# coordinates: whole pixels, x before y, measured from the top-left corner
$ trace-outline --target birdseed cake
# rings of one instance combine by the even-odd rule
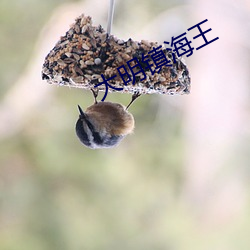
[[[120,92],[132,94],[138,92],[141,94],[150,94],[154,93],[165,94],[187,94],[190,90],[190,78],[188,69],[182,59],[177,57],[176,53],[168,50],[162,46],[162,50],[167,59],[171,62],[171,66],[162,66],[160,70],[157,70],[157,66],[152,63],[150,68],[143,58],[146,55],[155,48],[159,47],[159,43],[145,41],[137,42],[131,39],[124,41],[108,34],[100,25],[96,27],[92,25],[91,16],[80,15],[64,36],[62,36],[55,46],[46,57],[42,70],[42,79],[47,81],[48,83],[57,85],[88,89],[93,89],[97,85],[96,89],[103,91],[107,90],[105,84],[99,84],[103,81],[103,77],[106,79],[113,78],[108,81],[109,86],[108,92],[118,91],[110,87],[121,88]],[[124,72],[123,77],[118,73],[117,69],[123,65],[134,81],[123,81],[129,78]],[[134,65],[134,72],[142,68],[143,72],[132,74],[131,69]],[[142,67],[136,67],[136,63],[131,59],[136,58]],[[126,63],[130,61],[131,68]]]

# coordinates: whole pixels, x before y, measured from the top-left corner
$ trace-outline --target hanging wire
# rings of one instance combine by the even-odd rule
[[[109,34],[111,33],[113,18],[114,12],[115,0],[110,0],[110,5],[108,15],[108,20],[107,29],[107,33]]]

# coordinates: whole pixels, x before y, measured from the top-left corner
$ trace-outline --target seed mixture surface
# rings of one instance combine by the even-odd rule
[[[82,15],[75,20],[75,22],[67,32],[65,36],[62,36],[55,46],[47,56],[43,65],[42,74],[42,78],[52,84],[68,86],[89,89],[93,89],[95,85],[103,81],[101,74],[107,79],[115,75],[118,75],[107,83],[116,88],[124,88],[118,92],[129,93],[139,92],[141,94],[161,93],[159,94],[188,94],[190,90],[190,78],[188,69],[183,60],[175,55],[176,63],[173,62],[172,52],[167,50],[162,47],[164,53],[171,62],[172,66],[163,66],[159,73],[152,74],[151,71],[143,61],[143,56],[147,55],[153,48],[157,48],[159,44],[143,40],[138,42],[132,40],[124,41],[106,33],[106,31],[100,26],[96,27],[92,25],[91,17]],[[135,85],[130,82],[124,85],[124,82],[118,73],[116,69],[124,64],[132,79],[132,74],[126,62],[136,57],[138,59],[146,75],[146,79],[142,80],[145,74],[141,73],[135,76]],[[105,92],[105,83],[95,88]],[[117,91],[109,87],[109,92]],[[134,60],[130,66],[136,65]],[[139,71],[139,67],[135,68],[135,72]],[[151,68],[154,70],[155,66]]]

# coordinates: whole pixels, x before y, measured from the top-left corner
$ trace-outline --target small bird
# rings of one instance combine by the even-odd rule
[[[83,144],[87,147],[92,149],[105,148],[110,148],[118,145],[121,140],[127,135],[132,133],[134,128],[134,119],[131,113],[127,111],[128,108],[140,94],[136,92],[132,97],[132,99],[128,106],[126,107],[118,103],[106,102],[97,102],[96,97],[97,99],[98,92],[92,91],[95,99],[95,103],[91,106],[87,108],[85,112],[82,109],[78,104],[78,108],[80,114],[75,127],[77,136]]]

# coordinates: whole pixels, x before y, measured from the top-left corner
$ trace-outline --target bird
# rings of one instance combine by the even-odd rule
[[[133,102],[141,95],[137,92],[132,95],[132,99],[130,103],[126,107],[121,104],[106,101],[98,102],[97,100],[98,92],[91,89],[95,100],[94,104],[87,108],[84,112],[78,104],[79,116],[75,126],[76,134],[82,144],[87,147],[91,149],[110,148],[117,146],[127,135],[132,133],[134,129],[135,123],[133,115],[127,110]]]

